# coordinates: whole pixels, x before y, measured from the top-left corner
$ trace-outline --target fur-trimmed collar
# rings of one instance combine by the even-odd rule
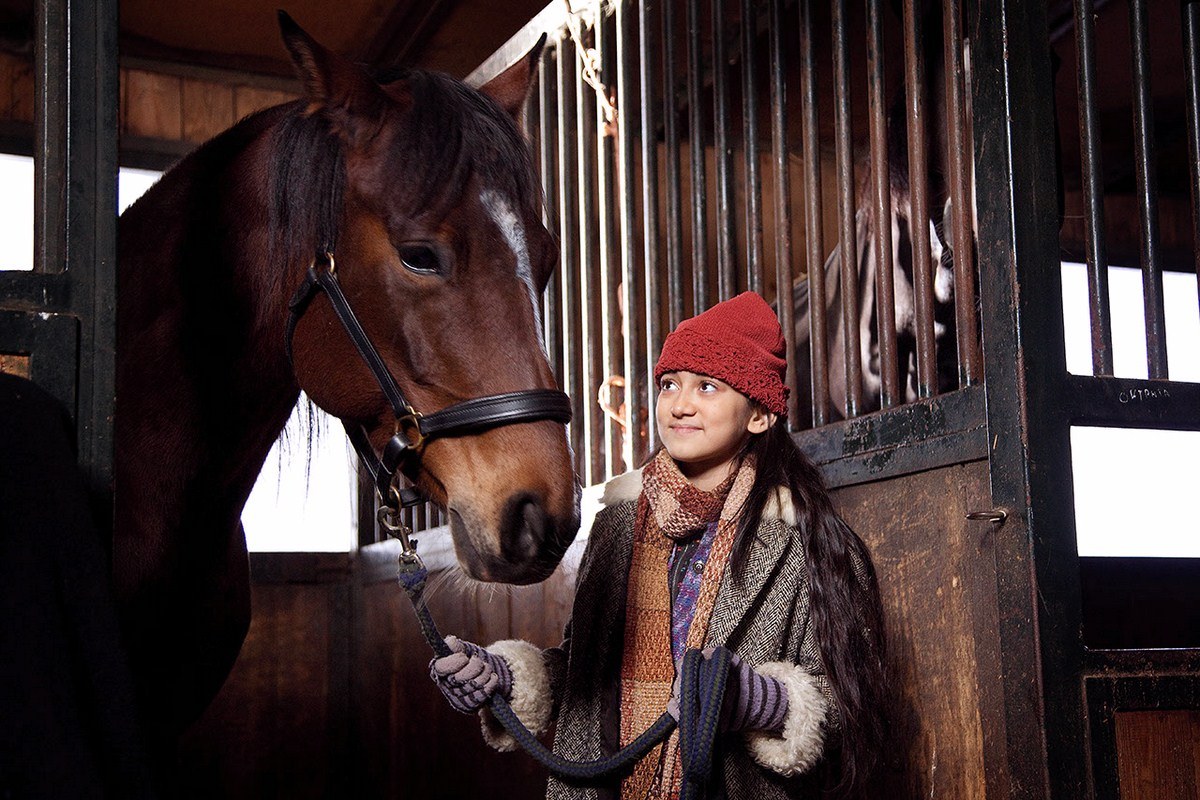
[[[601,502],[602,507],[614,506],[624,502],[636,501],[642,490],[642,468],[614,477],[605,484]],[[791,526],[795,526],[797,522],[797,515],[790,492],[786,487],[778,486],[765,506],[762,515],[763,521],[779,519]]]

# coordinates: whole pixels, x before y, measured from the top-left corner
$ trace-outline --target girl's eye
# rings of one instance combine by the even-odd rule
[[[705,381],[700,383],[700,389],[702,392],[711,393],[717,391],[718,387],[714,384],[707,381]]]
[[[660,382],[660,391],[664,391],[673,390],[676,385],[674,381],[669,379],[665,379]]]
[[[442,270],[438,257],[433,249],[425,245],[404,245],[398,248],[398,253],[404,267],[414,273],[430,275],[441,274]]]

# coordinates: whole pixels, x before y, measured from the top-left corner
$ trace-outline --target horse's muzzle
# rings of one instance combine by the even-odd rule
[[[452,508],[449,515],[451,531],[460,564],[470,576],[479,580],[521,585],[539,582],[553,573],[571,542],[578,527],[578,515],[572,515],[572,519],[559,519],[550,514],[537,496],[516,495],[507,502],[501,514],[499,529],[491,531],[481,530],[481,526],[471,524],[467,517]]]

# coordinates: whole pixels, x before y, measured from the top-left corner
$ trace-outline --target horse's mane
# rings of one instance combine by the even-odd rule
[[[442,74],[412,69],[392,69],[375,76],[382,85],[404,80],[412,103],[400,115],[390,154],[396,169],[395,198],[413,215],[441,217],[458,202],[472,177],[518,204],[539,205],[541,196],[528,147],[513,120],[491,99]],[[319,248],[332,249],[336,244],[345,175],[345,143],[321,115],[306,113],[304,102],[294,104],[277,128],[271,166],[271,238],[283,264],[310,257]]]

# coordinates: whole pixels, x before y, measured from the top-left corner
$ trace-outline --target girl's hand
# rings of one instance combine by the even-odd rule
[[[720,726],[723,731],[758,731],[778,733],[782,731],[788,708],[788,694],[784,685],[773,678],[761,674],[735,654],[731,652],[728,676],[722,706]]]
[[[721,731],[759,731],[777,734],[782,731],[789,706],[787,690],[782,683],[773,678],[761,674],[730,650],[728,673],[722,705],[719,726]],[[680,715],[680,665],[676,665],[672,694],[666,711],[678,722]],[[715,648],[707,647],[702,651],[706,660],[711,659]]]
[[[430,676],[453,708],[463,713],[473,713],[489,703],[494,693],[499,692],[507,699],[511,697],[512,679],[508,664],[504,659],[471,642],[448,636],[445,641],[452,651],[450,655],[434,659],[430,663]]]

